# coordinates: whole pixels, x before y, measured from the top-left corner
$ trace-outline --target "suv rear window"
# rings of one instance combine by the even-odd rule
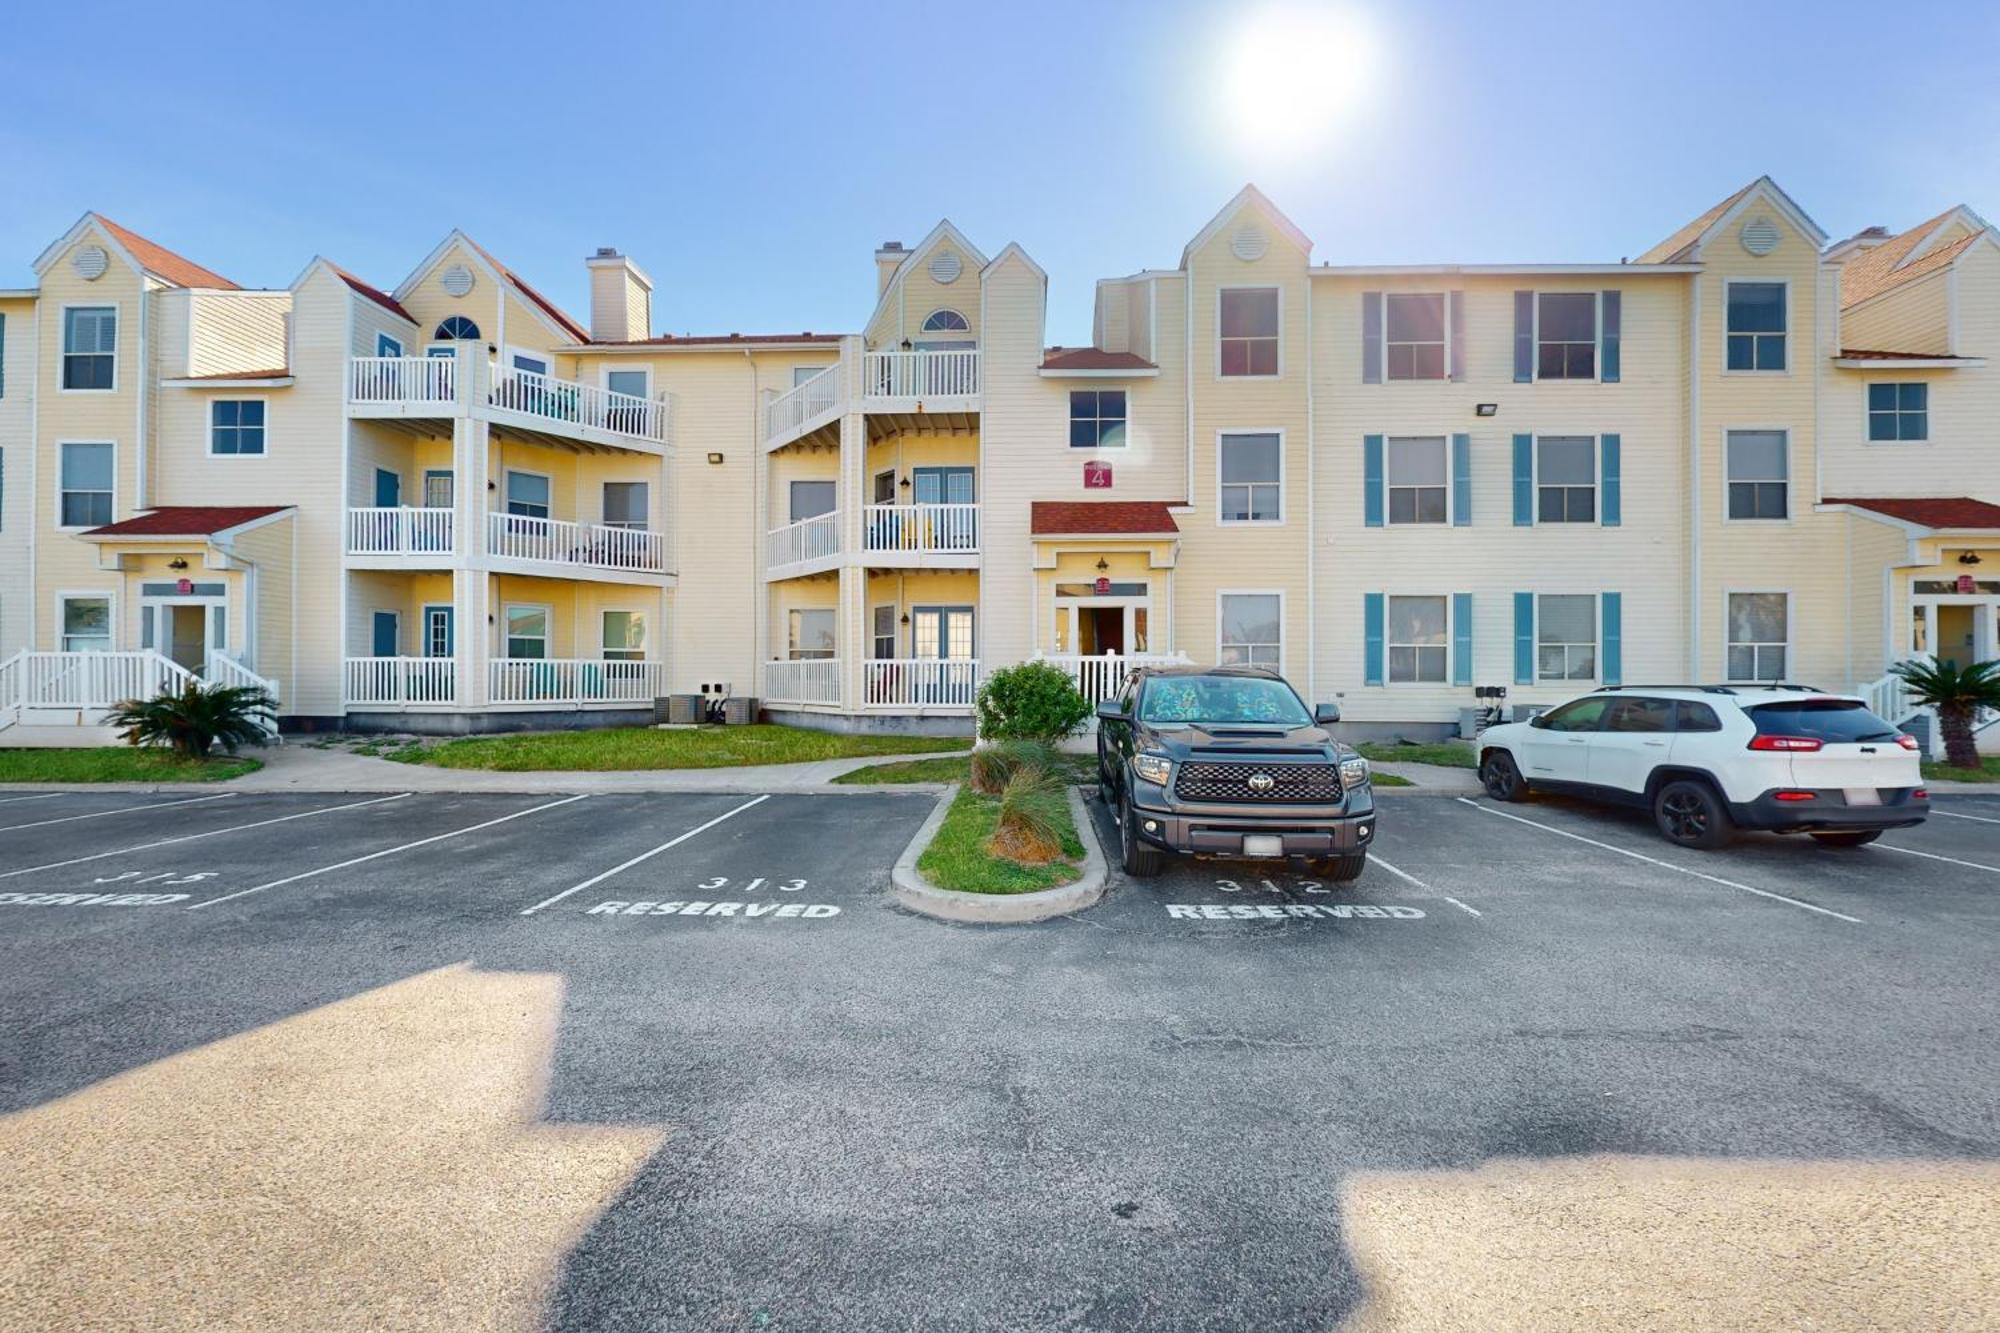
[[[1893,741],[1899,734],[1898,730],[1859,702],[1846,700],[1800,700],[1754,706],[1744,710],[1760,735],[1780,735],[1810,738],[1830,743]]]

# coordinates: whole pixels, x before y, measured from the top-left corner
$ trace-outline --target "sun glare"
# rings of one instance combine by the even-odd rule
[[[1324,144],[1366,96],[1374,60],[1373,41],[1365,23],[1350,9],[1299,4],[1264,7],[1248,16],[1231,41],[1223,87],[1242,150],[1262,154],[1295,153]]]

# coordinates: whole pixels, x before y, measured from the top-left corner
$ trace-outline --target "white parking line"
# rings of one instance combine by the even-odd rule
[[[1933,806],[1929,813],[1934,815],[1983,823],[2000,824],[2000,819],[1962,814],[1952,811],[1941,810]]]
[[[622,863],[522,911],[523,916],[531,915],[564,899],[575,893],[608,879],[688,840],[702,832],[768,799],[769,794],[759,796]]]
[[[1367,860],[1407,883],[1427,893],[1436,891],[1422,881],[1371,852],[1365,854]],[[1443,900],[1476,917],[1484,915],[1479,911],[1449,895],[1438,894]]]
[[[1458,802],[1483,813],[1539,829],[1661,868],[1852,923],[1863,924],[1861,919],[1788,896],[1694,870],[1536,821],[1493,809],[1461,796]]]
[[[0,804],[8,804],[23,801],[50,799],[58,796],[79,794],[75,792],[50,792],[39,794],[0,798]]]
[[[2000,867],[1973,862],[1885,843],[1877,843],[1880,849],[1985,871],[2000,874]]]
[[[179,800],[116,808],[109,810],[39,821],[0,828],[0,832],[15,831],[127,813],[168,808],[190,804],[216,801],[234,798],[238,794],[232,791],[218,794]]]
[[[0,879],[59,868],[234,832],[268,826],[319,815],[405,799],[412,793],[401,794],[317,809],[194,834],[180,836],[36,866],[0,872]]]
[[[188,910],[198,910],[235,899],[443,841],[588,798],[588,792],[567,797],[449,832],[425,838],[275,880],[233,893],[190,905]]]

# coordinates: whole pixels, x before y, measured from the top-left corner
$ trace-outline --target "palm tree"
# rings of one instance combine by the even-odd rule
[[[2000,661],[1979,662],[1962,668],[1954,662],[1917,658],[1895,664],[1889,672],[1903,680],[1913,703],[1936,710],[1940,733],[1945,746],[1947,764],[1955,768],[1978,769],[1980,764],[1973,727],[1980,709],[2000,709]]]
[[[190,759],[203,759],[218,742],[231,755],[243,744],[265,744],[276,705],[269,693],[257,687],[210,686],[190,677],[179,691],[168,690],[149,700],[127,700],[113,707],[108,719],[131,745],[167,744]]]

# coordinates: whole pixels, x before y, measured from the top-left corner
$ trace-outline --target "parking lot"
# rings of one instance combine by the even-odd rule
[[[1528,1304],[1593,1291],[1608,1319],[1713,1281],[1719,1327],[1744,1264],[1759,1265],[1765,1325],[1801,1322],[1834,1294],[1852,1326],[1938,1311],[1991,1273],[2000,1085],[2000,795],[1939,795],[1931,822],[1850,851],[1762,835],[1710,856],[1668,846],[1642,817],[1577,804],[1386,796],[1373,863],[1357,885],[1326,885],[1283,865],[1189,862],[1150,882],[1115,881],[1101,905],[1075,917],[1015,929],[943,925],[890,906],[887,870],[931,808],[931,795],[263,795],[0,794],[0,1117],[0,1134],[57,1113],[129,1138],[157,1128],[133,1106],[189,1107],[285,1094],[384,1127],[370,1152],[406,1133],[426,1150],[382,1166],[396,1190],[356,1201],[375,1228],[426,1235],[513,1179],[482,1152],[446,1171],[429,1123],[452,1113],[436,1096],[390,1112],[398,1082],[420,1085],[430,1040],[456,1052],[533,1036],[532,1058],[484,1054],[451,1086],[571,1133],[644,1132],[624,1173],[568,1169],[577,1211],[541,1237],[555,1327],[996,1327],[1321,1329],[1457,1300],[1491,1282]],[[1703,1210],[1679,1194],[1654,1247],[1621,1247],[1619,1215],[1660,1163],[1701,1173]],[[317,1052],[360,1061],[366,1072],[272,1068],[259,1033]],[[231,1258],[273,1285],[299,1264],[267,1241]],[[1850,1233],[1826,1222],[1863,1197],[1902,1224]],[[1886,1281],[1896,1245],[1926,1254],[1922,1282]],[[359,1243],[355,1262],[396,1270],[395,1256]],[[489,1261],[485,1240],[461,1256],[468,1275]],[[157,1130],[197,1158],[204,1138]]]

